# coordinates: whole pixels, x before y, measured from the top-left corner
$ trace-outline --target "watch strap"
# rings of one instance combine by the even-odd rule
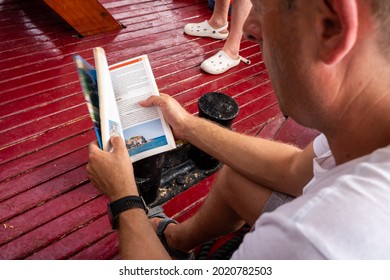
[[[144,209],[147,215],[148,209],[146,204],[142,196],[127,196],[110,203],[109,203],[108,207],[111,215],[111,224],[113,229],[117,229],[119,226],[119,214],[125,211],[130,209],[137,208]]]

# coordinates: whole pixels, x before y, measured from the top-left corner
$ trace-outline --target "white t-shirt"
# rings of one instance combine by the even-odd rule
[[[314,176],[304,189],[303,195],[284,205],[272,212],[263,214],[256,222],[251,232],[247,234],[238,250],[233,254],[232,259],[390,259],[390,146],[377,150],[370,154],[337,166],[331,153],[325,135],[321,135],[314,140],[314,149],[317,156],[314,160]]]

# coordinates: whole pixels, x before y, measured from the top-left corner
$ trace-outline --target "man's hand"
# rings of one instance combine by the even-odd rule
[[[119,137],[112,137],[110,140],[113,148],[112,152],[106,152],[101,150],[98,146],[96,141],[91,143],[89,146],[89,161],[87,167],[87,171],[90,179],[96,188],[108,197],[110,201],[114,201],[123,197],[133,195],[138,195],[137,187],[135,182],[132,164],[123,140]]]
[[[161,110],[162,114],[163,114],[165,119],[171,127],[175,136],[175,138],[183,140],[188,140],[185,139],[186,125],[190,123],[190,119],[194,117],[185,110],[175,99],[170,96],[166,94],[161,93],[161,96],[152,96],[147,99],[143,101],[139,102],[140,105],[146,107],[154,106],[158,106]]]

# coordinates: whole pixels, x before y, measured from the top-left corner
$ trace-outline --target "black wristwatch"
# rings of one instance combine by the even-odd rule
[[[111,225],[113,230],[114,230],[118,229],[119,225],[119,214],[129,209],[136,208],[140,208],[145,210],[146,214],[148,213],[148,209],[146,204],[142,196],[127,196],[115,201],[108,204],[108,213],[110,220]]]

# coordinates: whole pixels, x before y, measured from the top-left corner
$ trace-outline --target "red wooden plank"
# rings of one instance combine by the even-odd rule
[[[228,84],[225,88],[215,89],[210,91],[219,91],[224,93],[234,98],[240,108],[240,111],[237,119],[241,119],[244,115],[248,115],[247,110],[244,106],[248,104],[252,103],[266,95],[270,94],[273,90],[271,85],[268,80],[268,75],[259,74],[261,75],[251,77],[249,80],[239,81],[241,82],[228,86]],[[184,106],[189,112],[194,113],[198,111],[197,100],[193,100],[193,103],[188,103]],[[202,93],[202,95],[206,93]]]
[[[53,161],[66,155],[76,151],[83,147],[87,146],[90,142],[94,140],[96,136],[94,131],[91,130],[87,132],[65,140],[54,145],[44,148],[33,153],[17,159],[8,162],[4,164],[0,165],[0,182],[13,177],[30,171],[34,168],[44,165],[45,163]]]
[[[39,135],[46,131],[49,131],[54,129],[76,121],[83,118],[89,117],[88,112],[85,107],[85,104],[81,104],[80,106],[75,107],[63,112],[59,112],[50,116],[45,117],[35,121],[33,126],[28,124],[17,127],[11,130],[8,130],[2,133],[2,137],[0,139],[0,146],[9,146],[21,142]]]
[[[39,12],[42,7],[47,13],[48,9],[39,1],[22,1],[8,0],[10,1],[3,0],[0,4],[1,9],[2,13],[2,17],[0,19],[0,23],[5,22],[6,22],[10,19],[14,19],[13,20],[17,19],[17,22],[22,22],[20,23],[28,22],[30,19],[26,15],[26,11],[32,10],[36,12],[36,15],[39,15]]]
[[[199,67],[191,68],[183,71],[173,76],[168,76],[161,79],[156,79],[161,91],[170,93],[175,96],[184,92],[191,90],[198,89],[205,84],[212,83],[216,87],[222,87],[227,85],[224,84],[224,80],[229,77],[245,71],[243,69],[250,69],[254,68],[258,65],[261,67],[259,56],[255,56],[251,58],[253,65],[246,65],[242,63],[238,66],[230,70],[225,74],[221,76],[206,75],[201,71]],[[180,100],[181,103],[184,104],[188,102]],[[258,71],[262,71],[262,69],[256,69],[256,74]],[[185,81],[186,86],[182,86]],[[179,96],[177,96],[179,101]],[[176,81],[180,81],[179,83]]]
[[[80,84],[76,79],[71,83],[65,83],[66,88],[58,85],[58,79],[49,79],[38,83],[32,84],[28,84],[26,80],[24,81],[27,83],[22,86],[14,88],[6,93],[0,94],[0,104],[2,111],[2,116],[10,115],[27,108],[27,103],[30,102],[36,106],[36,104],[51,102],[76,94],[81,91]],[[77,77],[76,73],[74,73],[73,77]],[[11,104],[15,101],[19,102],[15,104]],[[9,106],[12,109],[8,109]],[[12,110],[13,108],[16,112]]]
[[[275,138],[275,136],[283,125],[286,120],[284,116],[280,115],[280,116],[274,119],[273,119],[267,123],[262,127],[261,127],[255,135],[258,137],[262,137],[260,138],[271,140]]]
[[[118,238],[116,233],[112,233],[96,243],[75,255],[69,259],[76,260],[103,260],[110,259],[118,254],[119,248]]]
[[[63,140],[88,131],[92,128],[92,122],[90,117],[86,117],[86,118],[76,122],[58,128],[54,130],[47,131],[42,135],[26,140],[21,144],[9,146],[5,148],[0,149],[0,164],[3,164],[15,159],[32,153],[36,151],[52,145]]]
[[[72,175],[67,174],[63,177],[56,177],[68,171],[86,164],[88,153],[88,148],[84,148],[59,159],[45,164],[34,170],[7,181],[0,183],[0,201],[2,201],[34,187],[47,181],[49,182],[46,184],[53,188],[68,188],[69,180],[73,179],[75,178],[66,178]],[[11,215],[13,211],[12,207],[13,203],[9,202],[7,206],[0,209],[0,213],[4,210],[4,214]],[[85,179],[79,179],[83,181],[87,178],[85,172],[83,169],[81,176]],[[38,192],[44,190],[44,188],[38,188]],[[25,205],[21,206],[25,208]],[[3,212],[0,216],[2,217]]]
[[[205,75],[199,71],[201,69],[191,69],[184,72],[193,72],[191,77],[190,73],[186,73],[190,78],[187,80],[185,85],[181,83],[176,83],[170,86],[166,86],[164,90],[160,90],[173,96],[182,104],[192,103],[205,93],[215,91],[219,91],[219,89],[224,88],[229,85],[236,83],[236,79],[240,77],[253,74],[255,68],[259,73],[264,69],[262,64],[260,63],[249,66],[241,65],[237,67],[239,69],[235,70],[231,69],[230,71],[236,71],[228,73],[222,77],[215,78],[210,75]],[[199,74],[195,74],[196,71]]]
[[[303,148],[311,142],[315,137],[319,135],[319,132],[316,130],[306,128],[300,125],[290,118],[288,118],[284,125],[281,128],[279,132],[276,136],[275,139],[286,143],[290,143],[296,145],[301,148]]]
[[[15,73],[10,75],[14,78],[9,78],[5,80],[7,82],[0,82],[0,86],[2,87],[4,92],[6,92],[16,87],[14,83],[21,84],[27,80],[30,84],[38,84],[46,80],[50,80],[54,79],[58,82],[68,77],[66,77],[68,73],[75,73],[75,67],[71,56],[68,56],[64,59],[63,57],[61,60],[57,58],[56,63],[57,67],[52,67],[44,68],[39,71],[34,71],[30,72],[25,75],[18,75]],[[68,63],[63,63],[65,59]]]
[[[131,6],[125,4],[125,5],[113,7],[111,3],[105,5],[107,9],[115,13],[115,17],[127,26],[131,25],[135,22],[139,23],[142,22],[149,22],[149,26],[154,22],[160,20],[160,18],[172,18],[172,20],[184,21],[189,20],[194,17],[204,16],[210,14],[210,10],[204,6],[196,5],[191,6],[186,3],[175,2],[167,1],[159,1],[152,7],[148,4],[142,3],[134,4],[133,2]]]
[[[19,23],[15,22],[15,19],[10,19],[6,22],[1,22],[2,27],[2,31],[3,31],[0,36],[1,39],[5,40],[1,42],[6,42],[10,40],[11,39],[18,39],[18,34],[20,37],[21,33],[21,32],[15,30]],[[37,29],[37,25],[42,26],[47,26],[50,28],[52,28],[51,24],[56,17],[55,15],[48,15],[50,16],[45,15],[44,17],[37,19],[31,20],[24,20],[23,25],[24,23],[24,29],[27,30],[32,30]],[[40,33],[44,30],[40,29]]]
[[[216,175],[215,174],[203,180],[197,184],[186,191],[180,194],[173,198],[167,203],[163,205],[164,211],[168,216],[173,217],[180,216],[181,213],[187,209],[185,208],[191,207],[191,205],[195,204],[206,195],[211,187],[212,183],[214,180]]]
[[[16,56],[16,52],[20,51],[18,50],[20,49],[24,49],[40,47],[43,49],[50,49],[51,46],[44,43],[48,41],[48,36],[43,34],[44,35],[38,35],[29,37],[21,38],[7,42],[2,41],[1,43],[0,41],[0,54],[2,58],[3,56],[5,60]],[[54,38],[53,42],[60,40],[55,38]],[[7,70],[4,68],[0,68],[2,71]],[[15,50],[15,52],[12,51]]]
[[[163,31],[176,26],[171,24],[170,25],[172,19],[167,17],[167,24],[159,25],[151,30],[147,37],[142,36],[141,34],[145,32],[145,26],[137,26],[133,21],[126,32],[132,32],[132,39],[129,46],[134,50],[136,46],[140,46],[142,49],[142,53],[148,52],[148,46],[156,50],[167,45],[168,40],[172,40],[172,34]],[[45,62],[50,62],[49,57],[58,57],[58,51],[50,52],[42,52],[41,48],[26,49],[23,50],[19,49],[17,53],[13,53],[15,59],[11,60],[5,60],[7,69],[14,68],[14,71],[19,71],[17,76],[34,73],[34,68],[37,67],[34,63],[40,61],[44,55]],[[182,41],[186,39],[182,35],[182,30],[184,23],[177,22],[179,23],[175,23],[178,31],[178,37]],[[97,40],[92,41],[90,40],[83,40],[83,50],[89,47],[86,44],[92,43],[89,48],[96,46]],[[125,34],[119,34],[118,36],[110,35],[118,42],[122,38],[126,39],[129,35]],[[56,50],[63,42],[52,43],[56,41],[51,41],[51,49]],[[105,51],[109,52],[111,46],[107,46]],[[63,61],[60,65],[58,61],[54,61],[58,66],[63,65]],[[39,56],[33,50],[41,52]],[[128,47],[122,43],[120,46],[124,46],[127,50]],[[46,43],[45,46],[50,48],[50,44]],[[23,64],[29,67],[20,68]],[[64,46],[62,51],[66,51],[66,46]],[[8,76],[13,76],[10,70]],[[133,32],[140,32],[139,36]],[[50,64],[45,67],[50,69]],[[120,50],[117,45],[116,51]],[[164,42],[164,36],[166,36],[166,40]],[[104,42],[106,42],[107,38],[104,38]],[[149,44],[149,42],[154,42],[154,44]],[[7,74],[4,79],[7,79]],[[157,46],[161,44],[160,48]],[[171,32],[171,29],[167,30]],[[104,46],[102,39],[102,45]],[[75,51],[74,47],[72,51]],[[65,52],[71,54],[73,53]],[[140,54],[139,50],[138,54]]]
[[[51,200],[41,204],[35,207],[30,210],[12,218],[1,222],[0,246],[10,242],[15,239],[53,220],[57,217],[61,216],[72,210],[77,208],[101,195],[90,183],[89,184],[81,186]]]
[[[85,111],[83,115],[88,115],[88,112],[83,95],[81,93],[73,96],[52,102],[48,103],[39,104],[35,107],[31,103],[35,103],[30,99],[30,107],[23,109],[19,107],[20,111],[12,115],[5,117],[1,120],[0,133],[4,133],[4,131],[10,130],[14,130],[20,126],[26,126],[41,119],[44,119],[48,116],[54,116],[61,112],[65,112],[70,109],[80,107],[76,110]],[[16,102],[16,103],[20,105],[20,102]],[[33,101],[36,101],[35,97]]]
[[[170,56],[166,58],[157,59],[157,55],[161,55],[161,53],[153,53],[151,56],[153,69],[157,79],[157,83],[160,85],[169,85],[175,82],[186,79],[185,77],[191,75],[186,75],[184,77],[180,73],[188,69],[196,68],[196,73],[200,72],[200,64],[207,58],[213,55],[221,48],[220,43],[214,42],[210,44],[205,44],[200,47],[198,41],[190,46],[188,43],[184,45],[176,46],[179,52],[174,57]],[[249,57],[253,56],[253,52],[255,49],[253,43],[246,42],[242,44],[241,54]],[[180,80],[176,79],[178,74],[180,76]],[[214,79],[217,77],[209,77]],[[161,88],[161,90],[165,90],[165,88]],[[156,65],[157,63],[163,66]],[[243,64],[238,67],[245,65]]]
[[[233,129],[239,132],[249,135],[256,135],[259,129],[260,128],[270,121],[277,118],[281,115],[278,105],[273,105],[268,108],[260,112],[253,114],[249,117],[240,122],[234,123],[233,124]]]
[[[63,215],[42,226],[37,228],[18,238],[12,242],[8,243],[1,247],[0,254],[0,259],[22,259],[45,247],[54,242],[58,241],[64,235],[88,223],[106,214],[106,203],[104,198],[100,197],[85,204],[79,210],[78,208]]]
[[[69,259],[71,256],[89,247],[93,244],[103,239],[111,233],[113,232],[107,216],[104,216],[73,232],[61,239],[59,241],[48,246],[28,257],[25,259],[44,260]],[[109,247],[105,249],[112,252],[116,247]],[[99,254],[103,251],[105,246],[101,246],[100,244]],[[108,256],[103,259],[109,258]],[[111,234],[114,236],[116,234]]]
[[[24,36],[28,35],[29,36],[36,36],[43,35],[47,37],[47,38],[51,38],[55,37],[55,33],[59,31],[63,33],[69,33],[70,37],[78,34],[69,26],[63,22],[59,22],[54,18],[47,24],[38,26],[40,27],[36,29],[35,25],[39,23],[40,19],[38,17],[38,22],[33,20],[32,28],[28,29],[20,28],[14,28],[14,32],[9,32],[5,34],[0,33],[0,39],[5,43],[9,43],[16,40],[20,40]],[[44,14],[41,16],[43,17],[46,15]],[[19,26],[21,25],[17,24]],[[27,16],[29,15],[24,15]]]
[[[267,112],[268,108],[274,106],[276,103],[275,96],[271,93],[267,93],[262,96],[253,100],[254,101],[243,105],[242,106],[239,113],[237,117],[233,122],[233,126],[236,131],[244,132],[238,129],[242,122],[247,122],[247,119],[251,118],[252,116],[261,114],[262,118],[260,119],[256,119],[260,122],[255,123],[258,125],[262,125],[270,119],[274,118],[278,112],[272,111],[275,115],[273,115]]]

